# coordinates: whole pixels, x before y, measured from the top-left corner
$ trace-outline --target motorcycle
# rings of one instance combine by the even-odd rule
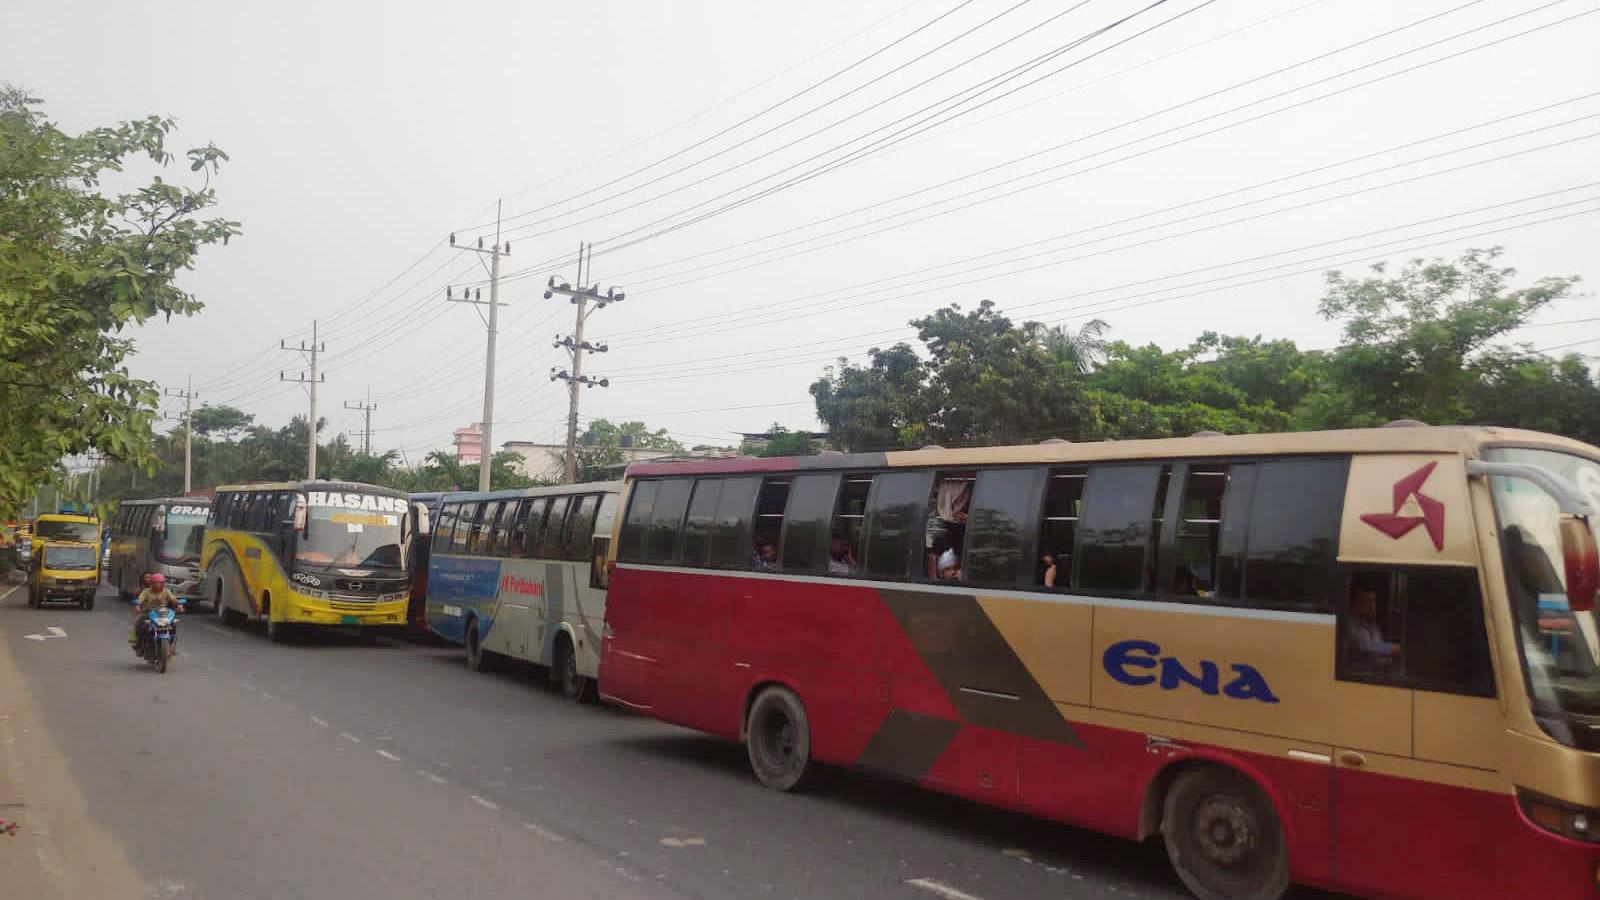
[[[160,672],[165,674],[173,653],[178,617],[175,610],[168,607],[149,611],[146,615],[146,626],[138,637],[135,646],[135,653]]]

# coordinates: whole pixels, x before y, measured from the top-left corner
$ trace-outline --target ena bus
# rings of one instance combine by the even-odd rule
[[[357,483],[320,481],[221,487],[216,490],[206,528],[201,567],[204,596],[211,601],[226,624],[247,618],[266,621],[269,639],[283,641],[294,628],[317,626],[356,626],[373,635],[372,628],[404,628],[409,584],[406,549],[410,517],[409,501],[403,492]]]
[[[208,599],[201,589],[199,567],[205,529],[211,501],[203,497],[122,501],[110,520],[111,550],[107,579],[117,591],[120,601],[129,602],[143,589],[143,576],[159,572],[166,577],[168,586],[176,596],[187,601]]]
[[[611,579],[601,696],[667,721],[744,742],[758,780],[780,790],[806,783],[818,763],[862,767],[965,797],[1135,839],[1161,835],[1180,878],[1200,898],[1276,898],[1293,882],[1391,897],[1600,897],[1600,671],[1594,606],[1600,449],[1549,435],[1504,429],[1423,427],[906,452],[631,465]]]
[[[605,609],[605,566],[621,482],[610,482],[482,493],[457,493],[446,496],[434,523],[430,554],[426,619],[435,635],[465,646],[468,665],[480,670],[502,656],[546,666],[568,697],[580,701],[590,696],[597,671]]]

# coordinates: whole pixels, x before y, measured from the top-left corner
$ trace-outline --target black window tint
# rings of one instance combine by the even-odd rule
[[[256,532],[261,532],[266,530],[269,501],[272,496],[271,492],[256,492],[253,497],[250,509],[248,522],[246,527],[250,530]]]
[[[497,551],[496,539],[499,534],[501,518],[504,513],[506,501],[498,500],[487,503],[479,528],[480,534],[479,543],[477,548],[479,555],[490,556],[496,555]]]
[[[866,550],[864,564],[866,573],[886,578],[910,578],[914,572],[921,573],[920,564],[923,554],[930,492],[932,487],[933,472],[892,472],[879,475],[875,480],[868,507]]]
[[[742,568],[749,566],[752,540],[752,517],[762,482],[760,477],[729,478],[723,481],[712,532],[709,563],[715,567]]]
[[[695,484],[685,523],[680,562],[686,566],[703,566],[709,563],[712,532],[724,483],[724,479],[699,479]]]
[[[1245,596],[1253,603],[1320,609],[1329,609],[1328,585],[1336,550],[1345,484],[1346,461],[1309,459],[1259,462],[1250,518],[1244,584]]]
[[[670,563],[675,561],[679,537],[693,482],[687,478],[677,478],[664,481],[657,495],[652,514],[646,549],[646,559],[651,562]]]
[[[767,477],[763,482],[757,500],[755,517],[752,523],[752,544],[749,559],[751,567],[764,570],[775,570],[777,566],[777,548],[780,542],[783,520],[788,501],[791,484],[791,477]],[[767,558],[767,547],[771,548],[771,559]]]
[[[520,558],[524,556],[527,537],[528,519],[530,510],[536,501],[530,498],[525,498],[519,501],[515,509],[510,512],[509,529],[504,549],[502,554],[514,558]]]
[[[1084,490],[1087,479],[1087,470],[1083,468],[1050,470],[1046,491],[1038,548],[1039,563],[1036,567],[1034,584],[1058,589],[1070,588],[1078,525],[1081,515]]]
[[[450,551],[459,508],[457,504],[444,504],[433,526],[433,534],[430,548],[445,552]]]
[[[1224,499],[1229,485],[1229,465],[1198,461],[1187,466],[1176,528],[1175,567],[1170,592],[1182,596],[1211,596],[1215,593],[1217,578],[1217,561],[1222,527]]]
[[[532,499],[529,505],[529,510],[526,517],[526,529],[523,556],[530,559],[539,557],[542,530],[551,505],[551,497],[541,497]]]
[[[645,535],[652,515],[655,498],[661,483],[657,481],[642,481],[635,483],[631,492],[628,510],[620,533],[617,558],[622,561],[638,561],[644,559]]]
[[[965,580],[976,583],[1012,586],[1029,583],[1033,572],[1035,518],[1040,506],[1047,470],[1033,468],[988,470],[978,472],[967,524],[967,549],[962,572]]]
[[[824,569],[828,557],[830,530],[840,478],[839,474],[797,475],[791,485],[782,534],[782,570],[797,572],[817,572]]]
[[[562,541],[566,518],[571,498],[570,496],[552,497],[549,510],[540,537],[538,559],[560,559],[564,557],[564,549]]]
[[[1345,598],[1340,607],[1338,634],[1339,678],[1441,692],[1492,697],[1494,687],[1477,570],[1469,568],[1443,567],[1355,572],[1344,582]]]
[[[599,495],[585,495],[580,501],[575,513],[569,515],[568,524],[570,535],[568,550],[565,558],[572,560],[588,560],[594,531],[599,500]]]
[[[1229,467],[1228,484],[1223,500],[1221,529],[1219,533],[1217,557],[1216,597],[1236,599],[1243,597],[1243,571],[1257,471],[1257,464],[1236,464]]]
[[[1157,465],[1093,466],[1086,482],[1082,513],[1078,526],[1078,548],[1076,566],[1076,586],[1087,589],[1137,591],[1142,589],[1146,576],[1146,556],[1152,536],[1152,510],[1156,509],[1158,489],[1164,467]]]

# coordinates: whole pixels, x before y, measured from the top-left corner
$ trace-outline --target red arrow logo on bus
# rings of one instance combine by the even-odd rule
[[[1432,461],[1396,482],[1393,487],[1393,511],[1389,513],[1372,513],[1360,515],[1361,520],[1393,539],[1398,540],[1420,525],[1424,526],[1436,549],[1442,551],[1444,546],[1444,504],[1422,493],[1421,489],[1436,467],[1438,461]],[[1400,515],[1401,511],[1410,499],[1415,499],[1421,515]]]

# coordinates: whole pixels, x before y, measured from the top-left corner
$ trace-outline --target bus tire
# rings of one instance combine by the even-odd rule
[[[1273,804],[1253,780],[1222,766],[1202,765],[1180,773],[1165,796],[1162,830],[1167,854],[1180,879],[1199,900],[1278,900],[1289,886],[1289,864],[1286,839]]]
[[[495,654],[484,649],[481,644],[481,639],[477,618],[473,617],[468,624],[465,637],[466,662],[470,670],[482,672],[493,670]]]
[[[555,679],[559,683],[563,694],[567,699],[580,703],[588,702],[594,696],[594,680],[578,673],[575,650],[569,637],[563,636],[557,639],[554,664],[552,673]]]
[[[790,791],[807,787],[816,782],[818,765],[811,758],[809,722],[804,706],[794,692],[782,686],[771,686],[762,690],[751,705],[746,718],[745,729],[747,752],[753,773],[763,786],[780,791]]]

